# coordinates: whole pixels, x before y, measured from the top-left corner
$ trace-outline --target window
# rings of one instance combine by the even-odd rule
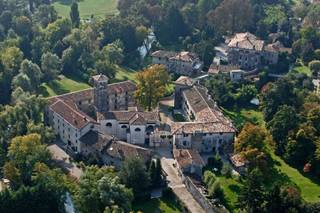
[[[136,128],[135,130],[136,132],[140,132],[142,130],[140,128]]]
[[[121,128],[124,129],[128,127],[126,125],[122,125]]]
[[[79,101],[79,105],[81,106],[82,105],[82,101]]]
[[[183,141],[183,146],[186,146],[187,145],[187,141]]]
[[[109,122],[105,125],[108,127],[112,127],[112,123]]]

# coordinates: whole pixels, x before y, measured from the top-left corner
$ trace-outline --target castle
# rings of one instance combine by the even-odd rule
[[[51,126],[57,136],[61,138],[68,151],[85,155],[96,153],[100,154],[104,152],[110,141],[121,141],[121,147],[126,144],[133,146],[138,145],[148,146],[152,144],[160,144],[167,143],[178,149],[192,149],[199,152],[209,152],[214,151],[224,152],[230,150],[235,134],[235,129],[232,124],[222,113],[208,94],[206,89],[196,84],[191,78],[183,76],[176,81],[175,96],[175,109],[180,110],[187,120],[186,122],[175,122],[170,125],[171,132],[161,130],[161,121],[157,110],[148,112],[143,110],[137,106],[133,97],[137,86],[131,81],[110,84],[108,78],[103,75],[92,76],[93,88],[66,94],[50,98],[47,106],[45,116],[46,124]]]

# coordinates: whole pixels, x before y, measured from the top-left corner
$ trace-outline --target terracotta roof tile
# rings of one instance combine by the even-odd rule
[[[199,153],[197,151],[189,149],[175,149],[173,152],[174,157],[181,168],[184,168],[191,165],[196,165],[200,167],[206,166],[205,165],[205,164]]]

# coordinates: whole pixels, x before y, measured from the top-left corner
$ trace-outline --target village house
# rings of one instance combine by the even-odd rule
[[[205,164],[202,158],[198,152],[194,150],[190,149],[174,149],[173,154],[175,159],[177,163],[177,166],[181,176],[185,175],[196,175],[197,177],[201,177],[202,175],[202,170],[205,165]]]
[[[156,51],[151,54],[152,58],[152,63],[154,64],[158,64],[165,65],[168,71],[177,74],[191,76],[196,74],[200,72],[203,66],[203,62],[201,62],[198,56],[194,53],[184,51],[178,53],[170,51],[159,50],[157,51]]]
[[[108,134],[103,134],[97,131],[90,131],[80,138],[80,141],[82,149],[82,154],[85,156],[93,155],[98,157],[103,160],[105,164],[114,166],[119,169],[121,162],[127,158],[134,157],[138,157],[145,162],[149,162],[152,158],[152,151],[146,148],[130,144],[126,142],[118,140],[117,138]]]
[[[250,33],[246,32],[247,33],[236,33],[232,38],[227,38],[225,42],[227,45],[227,59],[229,63],[235,65],[239,65],[241,69],[248,70],[253,70],[259,68],[264,65],[272,65],[278,63],[279,53],[286,52],[290,53],[292,51],[288,48],[285,48],[280,42],[276,42],[271,44],[266,44],[266,42],[258,38],[254,35]]]
[[[176,148],[181,149],[191,149],[196,150],[201,153],[204,152],[210,152],[214,151],[222,153],[226,153],[231,151],[236,131],[229,119],[225,117],[214,101],[211,98],[206,88],[196,84],[189,77],[182,76],[176,81],[175,96],[175,110],[181,110],[187,121],[188,122],[174,122],[171,127],[171,132],[173,136],[173,143]]]

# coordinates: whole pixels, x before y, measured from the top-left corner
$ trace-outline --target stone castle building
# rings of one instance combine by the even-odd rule
[[[160,50],[156,51],[151,54],[152,58],[152,63],[155,64],[160,64],[165,65],[168,71],[174,73],[182,75],[191,76],[196,74],[200,72],[203,66],[203,62],[201,62],[198,56],[194,53],[184,51],[179,53],[170,51],[169,51]]]
[[[143,144],[148,141],[150,133],[159,122],[158,116],[158,112],[145,112],[138,109],[133,98],[136,87],[134,83],[130,81],[126,81],[118,83],[109,84],[106,76],[102,75],[98,75],[92,77],[94,87],[89,89],[57,96],[50,99],[45,113],[46,123],[53,127],[55,134],[61,138],[68,150],[77,153],[83,153],[84,148],[84,144],[80,142],[81,138],[93,131],[114,137],[125,141],[132,144]]]

